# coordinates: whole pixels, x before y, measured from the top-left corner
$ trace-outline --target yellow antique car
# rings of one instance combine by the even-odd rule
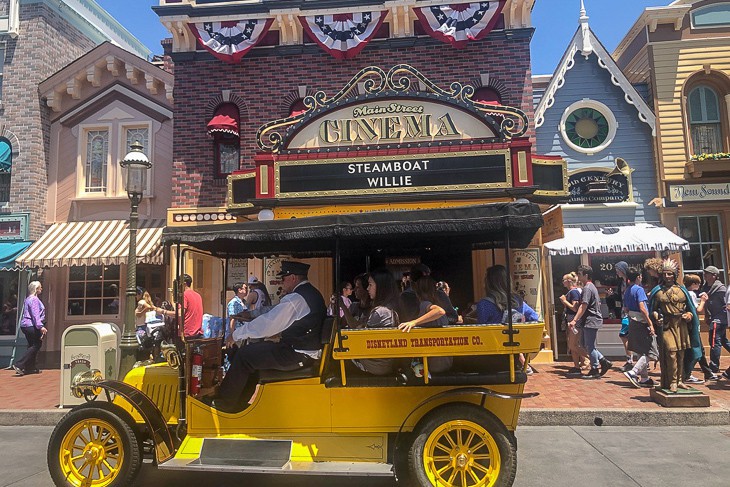
[[[322,358],[310,366],[288,371],[261,371],[250,407],[235,415],[213,409],[188,392],[193,347],[203,355],[202,394],[213,391],[220,380],[221,338],[186,342],[184,351],[168,351],[168,363],[135,368],[122,381],[104,380],[95,372],[76,378],[74,392],[89,401],[69,412],[54,429],[48,448],[48,463],[53,481],[60,486],[130,486],[138,472],[143,454],[151,454],[158,469],[276,474],[394,476],[406,486],[508,486],[513,484],[517,466],[515,431],[527,377],[517,355],[539,352],[544,324],[454,325],[437,328],[415,328],[406,334],[394,328],[348,330],[329,318],[322,327]],[[437,244],[460,253],[482,248],[526,247],[543,221],[538,207],[526,201],[441,209],[368,213],[167,229],[163,239],[180,253],[181,244],[220,256],[285,255],[331,255],[335,277],[339,275],[341,249],[414,251]],[[422,378],[400,372],[384,377],[369,376],[352,366],[352,359],[389,358],[408,360],[421,357],[425,366]],[[439,374],[428,372],[429,358],[446,356],[469,365]]]

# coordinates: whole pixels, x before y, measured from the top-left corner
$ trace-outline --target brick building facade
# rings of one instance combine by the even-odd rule
[[[265,123],[288,115],[292,103],[301,98],[300,91],[309,94],[319,90],[333,96],[362,68],[373,65],[387,70],[398,64],[410,64],[440,86],[447,87],[454,81],[480,86],[484,84],[496,88],[502,96],[502,103],[523,109],[531,121],[533,115],[530,58],[530,42],[533,30],[526,18],[514,18],[513,5],[533,2],[509,1],[505,7],[504,28],[497,28],[484,40],[469,43],[465,49],[456,49],[425,35],[397,36],[397,30],[389,16],[386,20],[390,34],[389,38],[374,39],[355,59],[340,61],[307,40],[300,39],[299,44],[277,45],[253,48],[238,64],[227,64],[209,54],[199,46],[185,45],[177,30],[184,22],[168,20],[166,16],[186,12],[189,16],[188,22],[211,20],[207,9],[202,5],[193,8],[185,2],[170,2],[155,9],[164,24],[174,31],[173,58],[175,62],[175,167],[173,207],[225,207],[227,187],[225,179],[215,178],[213,142],[206,134],[206,126],[216,106],[222,102],[222,91],[229,90],[240,110],[240,169],[253,168],[253,157],[257,150],[255,139],[257,129]],[[218,7],[214,12],[219,16],[236,13],[246,16],[247,10],[261,18],[260,6],[245,7],[242,2],[230,1],[230,8]],[[382,7],[382,2],[347,2],[356,9],[368,5]],[[312,2],[310,16],[319,2]],[[275,21],[271,29],[281,29]],[[534,133],[532,127],[527,134],[532,137]]]
[[[64,3],[47,0],[0,0],[0,154],[2,169],[0,173],[0,223],[3,227],[0,237],[0,301],[9,309],[22,307],[28,275],[17,271],[15,261],[21,247],[40,237],[47,228],[46,210],[50,137],[50,110],[38,88],[39,83],[100,43],[111,40],[140,57],[148,57],[149,51],[95,3],[72,8]],[[3,313],[3,326],[0,332],[0,366],[7,359],[15,343],[17,317]]]

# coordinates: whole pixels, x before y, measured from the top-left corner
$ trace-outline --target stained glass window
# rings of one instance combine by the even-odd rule
[[[581,107],[569,114],[565,122],[565,131],[566,135],[571,142],[579,147],[588,149],[597,147],[604,143],[608,137],[610,127],[608,121],[604,115],[596,109],[588,107]]]
[[[85,172],[85,192],[105,192],[107,188],[107,169],[109,146],[109,134],[107,130],[97,130],[87,132],[87,142]]]

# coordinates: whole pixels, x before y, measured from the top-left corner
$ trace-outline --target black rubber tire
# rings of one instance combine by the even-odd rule
[[[56,486],[61,487],[80,487],[75,483],[70,481],[65,477],[61,464],[60,453],[63,448],[62,442],[67,433],[74,427],[82,422],[93,419],[105,421],[115,429],[119,436],[124,454],[122,463],[116,476],[108,487],[119,487],[133,485],[142,463],[142,454],[138,437],[129,422],[130,416],[120,407],[110,403],[98,401],[94,401],[77,407],[64,416],[54,429],[50,438],[47,453],[47,461],[50,474]]]
[[[483,408],[473,404],[465,403],[452,403],[440,406],[427,414],[417,425],[408,457],[408,465],[409,469],[408,484],[416,487],[443,487],[449,484],[441,483],[436,486],[428,477],[424,463],[424,452],[426,444],[430,435],[446,423],[458,421],[467,421],[477,424],[491,436],[499,452],[500,458],[500,468],[495,482],[485,484],[497,487],[509,487],[513,485],[517,466],[516,447],[515,442],[511,441],[513,437],[497,417]],[[462,483],[460,480],[453,485],[461,487]],[[477,483],[467,483],[468,487]]]

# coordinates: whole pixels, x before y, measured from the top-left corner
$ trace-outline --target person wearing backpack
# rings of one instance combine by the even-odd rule
[[[523,323],[539,320],[539,315],[518,295],[509,291],[506,268],[501,265],[496,265],[487,269],[485,280],[486,297],[477,303],[477,324],[502,324],[508,322],[510,312],[512,316],[512,323]],[[524,354],[519,354],[520,361],[524,366],[525,360]],[[528,375],[534,372],[529,365],[525,369]]]
[[[588,352],[591,362],[591,369],[585,378],[598,378],[606,374],[614,364],[605,358],[596,346],[597,331],[602,327],[603,321],[601,310],[599,293],[592,281],[593,270],[590,266],[580,265],[577,269],[576,274],[583,287],[580,304],[574,318],[568,324],[569,328],[577,326],[583,328],[583,345]]]

